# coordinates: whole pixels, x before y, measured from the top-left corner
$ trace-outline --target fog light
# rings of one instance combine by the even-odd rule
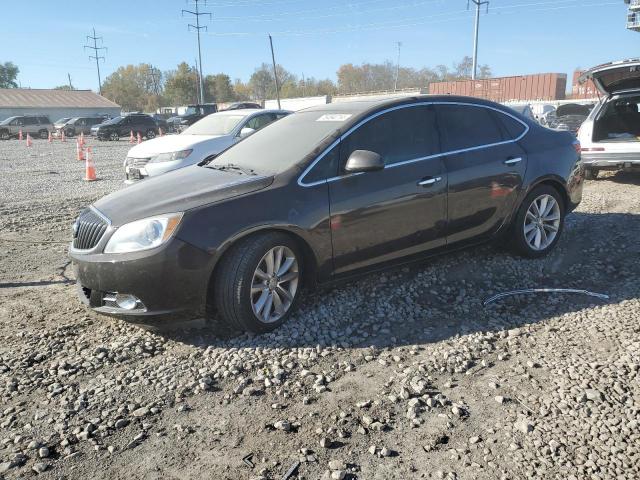
[[[138,298],[133,295],[125,294],[117,294],[115,298],[115,303],[121,308],[127,310],[131,310],[135,309],[138,303]]]

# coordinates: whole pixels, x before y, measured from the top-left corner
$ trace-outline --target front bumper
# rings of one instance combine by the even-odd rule
[[[596,153],[591,153],[583,152],[582,156],[583,162],[586,168],[596,168],[605,170],[632,169],[640,169],[640,153],[616,153],[612,152]]]
[[[212,255],[174,237],[165,245],[155,249],[127,254],[80,253],[70,250],[69,255],[73,263],[78,286],[78,293],[81,300],[97,312],[118,317],[132,322],[152,325],[177,320],[189,320],[202,317],[205,312],[206,296],[211,270]],[[126,310],[118,307],[108,300],[117,293],[136,296],[141,302],[134,310]]]

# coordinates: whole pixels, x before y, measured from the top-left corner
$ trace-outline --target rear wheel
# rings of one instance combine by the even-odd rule
[[[530,192],[520,206],[512,228],[513,245],[516,251],[526,257],[535,258],[543,256],[552,250],[559,240],[563,228],[565,215],[564,202],[556,189],[546,185],[541,185]]]
[[[283,324],[294,310],[299,299],[303,270],[302,256],[296,242],[289,236],[283,233],[275,232],[250,237],[237,244],[224,257],[214,280],[214,303],[217,314],[229,327],[257,333],[264,333],[273,330]]]
[[[599,174],[599,170],[597,169],[586,169],[585,172],[585,179],[590,180],[595,180],[598,176]]]
[[[48,130],[44,129],[40,129],[38,133],[40,139],[47,139],[49,134]]]
[[[71,138],[75,135],[75,130],[71,129],[69,129],[65,131],[65,136]]]
[[[155,138],[156,134],[154,130],[152,129],[148,129],[146,133],[146,137],[147,139],[151,139]]]
[[[11,136],[8,130],[4,130],[0,131],[0,139],[3,140],[8,140],[12,137]]]
[[[112,141],[119,141],[120,138],[118,133],[117,132],[113,132],[109,135],[109,139]]]

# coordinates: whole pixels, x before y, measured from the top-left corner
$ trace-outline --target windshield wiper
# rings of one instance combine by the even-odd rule
[[[220,165],[206,165],[206,167],[223,171],[233,171],[247,175],[256,175],[255,171],[252,169],[240,166],[236,164],[230,163]]]

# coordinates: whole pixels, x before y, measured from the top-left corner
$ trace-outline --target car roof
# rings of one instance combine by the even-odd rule
[[[257,113],[291,113],[291,111],[285,110],[279,109],[281,110],[275,109],[267,109],[246,108],[246,109],[227,110],[219,111],[210,115],[249,115]]]

